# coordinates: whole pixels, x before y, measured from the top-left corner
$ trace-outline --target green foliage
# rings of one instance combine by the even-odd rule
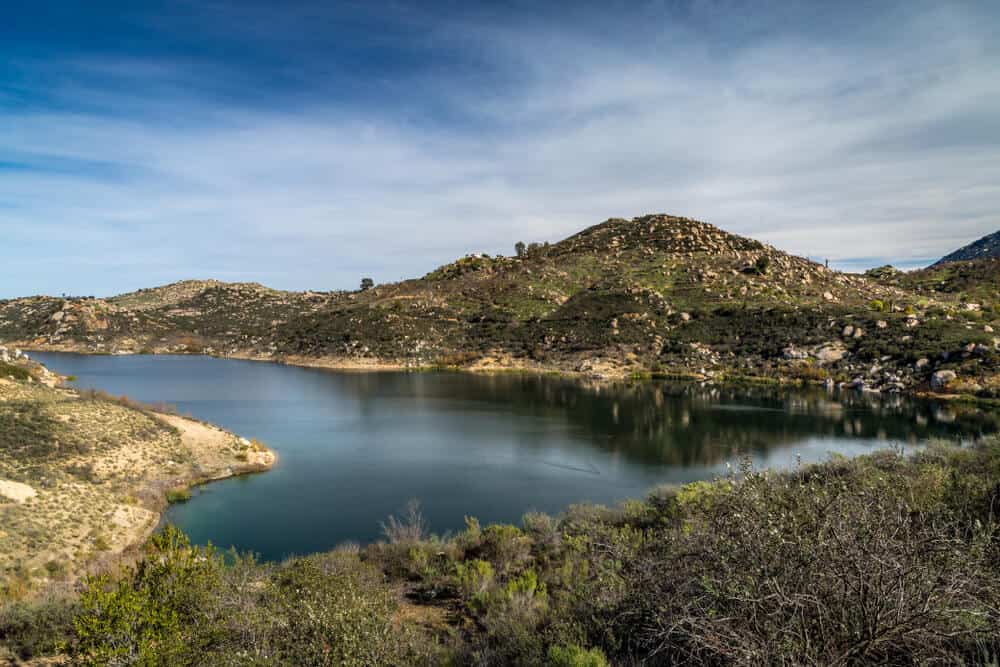
[[[874,311],[882,313],[887,311],[887,306],[885,302],[881,300],[873,300],[869,302],[869,308]]]
[[[140,665],[172,665],[191,664],[210,641],[201,631],[205,628],[204,602],[218,583],[222,566],[222,559],[213,549],[195,549],[181,532],[170,526],[151,538],[146,558],[117,581],[106,575],[89,578],[80,599],[81,611],[74,621],[76,639],[71,652],[79,665],[135,664]]]
[[[496,565],[498,571],[505,576],[516,569],[529,558],[531,547],[531,541],[518,527],[507,524],[497,524],[487,527],[482,533],[479,548],[481,554]]]
[[[0,607],[0,661],[4,658],[3,647],[13,656],[22,660],[27,660],[57,653],[71,639],[73,628],[73,619],[79,610],[77,601],[69,597],[53,596],[34,601],[18,601]]]
[[[549,666],[554,667],[608,667],[607,659],[599,649],[587,650],[575,645],[565,646],[554,646],[550,647],[548,654]]]
[[[171,504],[187,502],[191,499],[192,495],[190,489],[186,487],[176,487],[168,490],[166,494],[166,501]]]
[[[4,362],[0,362],[0,378],[12,377],[19,380],[28,380],[31,376],[30,372],[25,369],[25,368]]]
[[[406,645],[405,639],[392,627],[391,616],[396,606],[395,597],[378,572],[349,554],[332,554],[295,560],[280,571],[277,577],[277,610],[284,621],[283,632],[275,638],[275,652],[282,664],[297,665],[336,665],[355,666],[400,664]]]
[[[470,608],[477,612],[485,609],[488,603],[488,594],[493,584],[495,575],[492,565],[487,561],[477,559],[464,562],[455,563],[455,577],[460,592],[469,602]]]
[[[676,499],[681,508],[689,511],[696,508],[707,508],[713,506],[731,490],[731,483],[727,480],[720,481],[699,481],[683,485],[677,492]]]

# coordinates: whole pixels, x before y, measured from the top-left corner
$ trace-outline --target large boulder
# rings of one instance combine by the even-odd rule
[[[935,391],[942,391],[946,389],[949,384],[957,378],[956,372],[949,370],[942,370],[934,373],[931,377],[931,388]]]

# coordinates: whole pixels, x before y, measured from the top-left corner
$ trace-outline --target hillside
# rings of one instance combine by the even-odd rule
[[[15,598],[35,590],[73,581],[91,567],[113,563],[123,551],[141,543],[156,526],[170,489],[190,483],[269,468],[274,456],[256,444],[207,425],[96,392],[79,392],[60,386],[55,376],[20,353],[0,346],[0,398],[0,599]]]
[[[441,267],[423,277],[356,292],[279,292],[253,283],[185,282],[106,299],[36,297],[0,302],[0,338],[29,348],[74,350],[97,353],[138,352],[204,353],[317,365],[413,367],[443,365],[477,368],[523,368],[615,376],[641,372],[717,377],[758,376],[847,383],[872,389],[898,390],[926,385],[937,370],[955,370],[962,390],[993,395],[997,372],[996,301],[968,309],[956,294],[873,277],[844,274],[699,221],[667,215],[649,215],[630,220],[611,219],[554,244],[534,245],[518,257],[471,255]]]
[[[906,272],[896,270],[891,267],[885,267],[868,272],[870,276],[887,285],[925,297],[929,296],[958,302],[974,309],[976,306],[988,308],[1000,304],[1000,257],[974,260],[952,261],[941,263],[922,269]]]
[[[993,258],[994,259],[1000,258],[1000,231],[997,231],[961,248],[939,260],[934,266],[939,266],[951,262],[976,260]]]

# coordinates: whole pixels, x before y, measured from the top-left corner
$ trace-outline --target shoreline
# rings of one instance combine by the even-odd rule
[[[187,352],[141,352],[127,351],[105,352],[95,351],[78,344],[47,344],[13,341],[5,344],[30,352],[55,352],[97,356],[202,356],[220,359],[229,359],[353,373],[380,372],[456,372],[486,375],[497,374],[520,374],[557,376],[575,380],[608,383],[625,381],[674,380],[685,382],[706,383],[723,387],[735,387],[749,385],[769,385],[789,387],[823,387],[820,381],[811,382],[803,379],[744,374],[733,375],[722,372],[712,375],[690,372],[654,372],[625,369],[609,363],[583,371],[559,366],[517,363],[510,358],[500,359],[486,355],[469,365],[428,364],[410,364],[376,358],[316,357],[301,355],[274,356],[240,351],[230,355]],[[918,386],[901,391],[898,395],[927,400],[970,403],[989,408],[1000,408],[1000,399],[985,398],[970,394],[937,393]],[[882,391],[869,392],[881,395]]]
[[[75,388],[37,361],[31,360],[33,382],[0,379],[0,400],[30,400],[56,423],[73,424],[73,432],[85,438],[118,438],[127,432],[135,433],[114,449],[102,449],[70,460],[76,470],[85,470],[90,479],[68,479],[53,485],[12,482],[3,487],[6,506],[12,508],[11,527],[0,533],[8,539],[21,539],[15,527],[39,521],[49,539],[24,549],[24,576],[4,577],[0,582],[9,599],[32,598],[70,590],[86,577],[102,573],[114,573],[141,558],[146,541],[157,531],[171,502],[170,493],[230,478],[266,472],[277,466],[279,458],[274,449],[207,422],[123,398]],[[143,423],[158,423],[156,434],[143,435]],[[75,521],[55,508],[71,508],[69,517],[77,512]],[[57,521],[49,523],[45,516],[51,516]],[[98,508],[96,515],[88,510]]]
[[[82,563],[83,570],[88,574],[111,571],[119,567],[126,566],[142,555],[141,551],[151,536],[158,530],[171,503],[168,497],[170,491],[176,489],[188,489],[235,477],[264,473],[272,469],[278,463],[278,456],[275,451],[257,443],[262,449],[254,451],[255,460],[202,474],[193,474],[149,480],[138,493],[151,500],[143,506],[151,515],[144,525],[140,527],[135,535],[118,549],[97,556],[90,561]],[[246,440],[233,433],[216,425],[189,417],[165,413],[150,409],[146,411],[151,417],[180,432],[181,441],[193,449],[191,438],[184,429],[215,431],[223,437]]]

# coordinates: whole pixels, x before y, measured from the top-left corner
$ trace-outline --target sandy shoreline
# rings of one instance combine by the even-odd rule
[[[260,443],[195,419],[156,411],[125,398],[29,382],[0,379],[0,407],[11,427],[32,433],[31,428],[44,428],[30,442],[15,434],[6,446],[13,446],[12,457],[0,462],[0,569],[0,594],[5,588],[14,598],[72,587],[82,576],[115,569],[134,560],[158,525],[168,505],[168,492],[228,478],[270,470],[277,462],[277,454]],[[32,406],[30,421],[18,422],[24,405]]]
[[[231,440],[246,440],[219,427],[193,419],[153,411],[153,416],[179,431],[183,445],[194,454],[199,465],[206,468],[204,472],[150,480],[146,483],[145,496],[153,501],[153,506],[144,508],[149,514],[128,525],[120,526],[127,530],[128,537],[119,546],[87,564],[87,571],[94,573],[130,563],[140,555],[143,546],[157,529],[168,506],[167,493],[173,489],[194,487],[238,476],[267,472],[277,463],[278,458],[275,452],[257,443],[262,449],[248,453],[246,462],[228,465],[220,459],[219,454]]]

